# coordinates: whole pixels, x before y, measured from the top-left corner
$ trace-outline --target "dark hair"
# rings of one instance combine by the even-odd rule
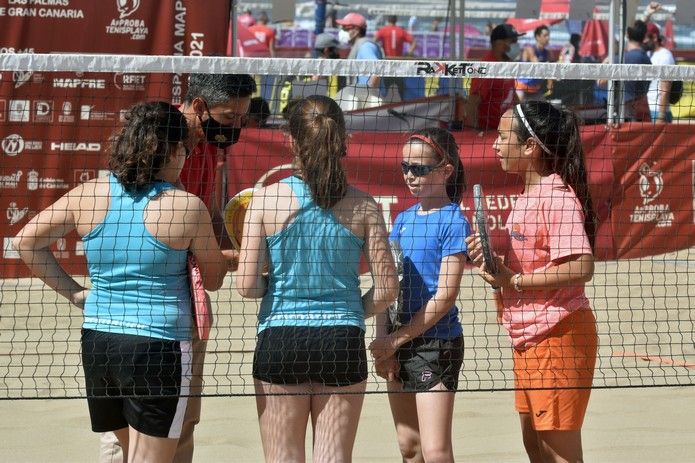
[[[268,118],[270,117],[270,107],[267,101],[260,97],[251,97],[248,113],[248,117],[257,121],[259,127],[264,127]]]
[[[569,110],[559,110],[549,103],[541,101],[530,101],[519,104],[526,120],[540,142],[548,149],[549,153],[541,149],[541,160],[547,169],[560,175],[565,185],[573,189],[583,209],[585,217],[584,227],[592,247],[594,248],[596,228],[596,218],[588,186],[588,179],[579,129],[580,121],[577,115]],[[521,119],[517,107],[513,112],[515,116],[512,130],[520,140],[526,140],[533,137]]]
[[[465,175],[464,168],[459,155],[459,148],[453,135],[448,131],[444,129],[435,127],[421,129],[413,132],[409,136],[409,142],[417,141],[428,146],[440,163],[445,161],[454,167],[454,171],[451,176],[447,179],[446,191],[449,198],[452,202],[459,203],[463,193],[466,189]],[[433,144],[429,143],[417,138],[412,137],[417,136],[425,137],[433,142]]]
[[[633,26],[627,28],[627,35],[629,40],[641,43],[643,42],[646,36],[647,31],[647,27],[645,22],[641,20],[635,20]]]
[[[125,117],[126,122],[117,134],[111,144],[109,155],[108,166],[121,184],[129,191],[136,191],[152,183],[157,174],[166,163],[176,145],[180,142],[188,142],[188,129],[186,120],[182,113],[174,106],[165,102],[160,101],[134,104],[129,110]]]
[[[347,154],[347,135],[343,113],[337,103],[329,97],[316,95],[299,100],[289,114],[288,130],[292,138],[297,167],[310,190],[314,201],[323,209],[330,208],[343,198],[347,191],[347,178],[340,159]]]
[[[544,30],[549,32],[549,30],[548,26],[544,25],[539,25],[541,26],[536,27],[534,31],[534,37],[537,37],[541,35],[541,34]]]
[[[256,90],[256,83],[252,76],[245,74],[190,74],[188,81],[188,89],[183,101],[190,104],[194,99],[199,97],[205,100],[209,108],[226,103],[232,98],[247,97],[251,96]]]
[[[396,24],[397,22],[397,16],[395,15],[390,15],[386,17],[388,23]]]

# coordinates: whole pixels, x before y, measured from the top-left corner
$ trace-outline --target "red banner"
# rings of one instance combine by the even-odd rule
[[[184,93],[184,77],[180,74],[37,72],[0,72],[0,211],[7,211],[0,223],[3,251],[0,261],[1,277],[26,276],[26,269],[16,261],[17,254],[10,248],[10,240],[29,218],[77,184],[95,177],[105,165],[104,148],[109,137],[119,125],[126,109],[135,102],[147,99],[160,99],[180,103]],[[142,54],[147,55],[201,55],[224,54],[228,29],[229,5],[228,0],[207,0],[205,9],[193,0],[142,2],[138,0],[67,0],[60,2],[32,2],[13,0],[0,0],[0,53],[56,53],[65,52]],[[58,241],[53,249],[71,270],[83,271],[80,243],[73,236]]]

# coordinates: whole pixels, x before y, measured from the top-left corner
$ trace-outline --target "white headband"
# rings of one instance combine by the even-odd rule
[[[541,141],[531,127],[524,114],[522,109],[521,104],[516,104],[515,108],[522,122],[527,130],[531,136],[537,143],[541,148],[542,150],[548,154],[552,154],[545,144]]]

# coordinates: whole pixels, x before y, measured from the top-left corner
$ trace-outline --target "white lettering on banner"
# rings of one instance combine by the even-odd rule
[[[13,238],[11,237],[3,237],[3,258],[8,259],[20,259],[19,252],[12,246],[12,242]]]
[[[4,153],[8,156],[15,156],[22,153],[24,149],[24,139],[18,134],[10,134],[4,138],[0,144]]]
[[[62,105],[62,109],[61,113],[58,118],[59,123],[70,123],[74,122],[75,118],[72,114],[72,103],[69,101],[64,101]]]
[[[204,42],[204,33],[191,33],[190,49],[189,56],[203,56]]]
[[[80,184],[86,182],[96,177],[96,170],[92,169],[74,169],[74,184]]]
[[[146,74],[134,74],[114,73],[114,86],[120,90],[127,91],[141,91],[145,90]]]
[[[5,122],[6,118],[6,100],[2,99],[0,99],[0,122]]]
[[[77,256],[84,256],[85,254],[84,246],[84,242],[80,240],[77,240],[75,244],[75,250],[74,255]]]
[[[62,179],[60,178],[40,177],[38,172],[36,170],[32,170],[27,173],[27,189],[30,191],[34,191],[38,189],[68,189],[69,185]]]
[[[0,47],[0,54],[9,53],[34,53],[36,49],[32,48],[24,48],[4,47]],[[5,8],[0,7],[0,16],[4,16],[7,14],[3,14],[3,10],[5,10]]]
[[[148,27],[143,19],[125,19],[132,15],[140,6],[141,0],[116,0],[116,7],[119,14],[119,18],[113,18],[109,24],[105,28],[107,34],[116,35],[129,35],[131,40],[145,40],[149,33]]]
[[[175,1],[174,36],[177,37],[185,37],[186,17],[186,8],[184,5],[183,1]],[[177,105],[181,104],[182,100],[182,73],[174,73],[172,77],[171,96],[172,104]],[[184,53],[184,41],[181,40],[174,43],[174,47],[173,54],[176,56],[182,56]]]
[[[636,206],[630,216],[631,223],[643,223],[656,222],[656,227],[671,227],[675,217],[671,210],[670,204],[666,203],[658,204],[649,204],[656,200],[661,194],[664,188],[663,173],[659,170],[654,170],[648,163],[643,163],[639,168],[639,178],[638,185],[639,191],[643,204],[642,206]]]
[[[391,207],[392,204],[398,204],[398,196],[374,196],[375,201],[381,206],[384,219],[385,223],[387,227],[387,231],[390,232],[392,228]]]
[[[519,195],[513,194],[508,195],[502,194],[496,195],[485,195],[485,204],[488,211],[488,226],[490,230],[505,229],[506,224],[503,218],[508,214],[494,213],[490,213],[490,211],[508,211],[512,209]],[[477,224],[475,220],[471,220],[471,224],[473,232],[477,232]],[[471,208],[467,206],[461,206],[461,210],[464,212],[470,212]]]
[[[50,150],[55,151],[88,151],[92,152],[101,150],[101,144],[93,142],[52,142]]]
[[[80,120],[98,120],[100,121],[113,120],[115,119],[115,112],[97,111],[93,111],[94,105],[82,105],[80,112]]]
[[[119,15],[119,19],[125,18],[135,12],[140,6],[141,0],[116,0],[116,4]]]
[[[8,0],[8,5],[25,5],[52,6],[69,6],[69,0]]]
[[[73,78],[53,78],[53,88],[76,88],[99,89],[106,89],[106,81],[103,79],[95,79]]]
[[[23,173],[20,169],[14,173],[7,175],[0,175],[0,188],[15,189],[18,187],[21,178]]]
[[[13,225],[21,221],[29,213],[29,209],[30,208],[26,207],[19,209],[16,202],[10,202],[6,214],[8,220],[10,225]]]

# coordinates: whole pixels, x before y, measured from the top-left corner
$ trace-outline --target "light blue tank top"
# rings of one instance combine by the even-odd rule
[[[355,326],[365,329],[364,315],[359,284],[359,261],[364,241],[356,236],[338,221],[330,210],[324,210],[315,203],[308,188],[302,180],[296,177],[290,177],[281,181],[290,186],[299,204],[299,209],[295,218],[284,230],[266,238],[270,260],[269,287],[261,303],[258,333],[269,327],[284,326]]]
[[[190,291],[187,268],[187,250],[176,250],[155,238],[146,228],[143,221],[145,209],[150,200],[161,192],[176,187],[166,182],[156,182],[145,191],[134,193],[127,192],[114,176],[110,175],[110,205],[104,220],[87,234],[83,238],[92,288],[85,303],[83,328],[112,333],[138,335],[162,339],[187,340],[191,338],[192,320]]]

